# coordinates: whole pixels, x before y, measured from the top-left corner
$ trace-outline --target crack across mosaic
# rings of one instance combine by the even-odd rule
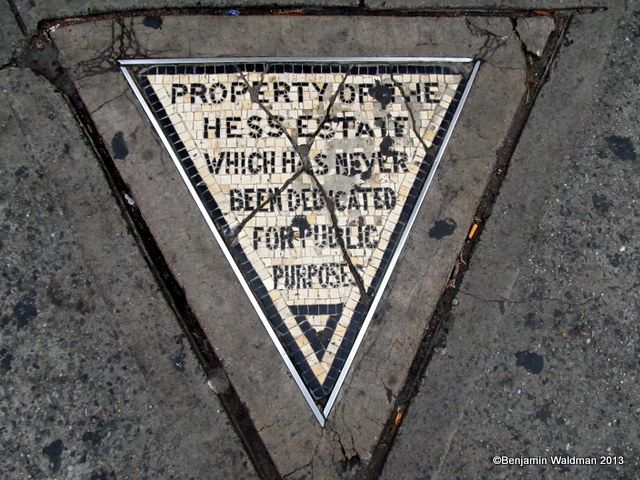
[[[141,69],[136,75],[140,90],[165,136],[289,359],[318,406],[326,405],[356,340],[418,199],[434,167],[436,155],[459,102],[468,74],[448,66],[416,64],[305,64],[292,62],[195,65],[157,65]]]

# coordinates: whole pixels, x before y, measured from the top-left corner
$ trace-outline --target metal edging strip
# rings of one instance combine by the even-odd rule
[[[473,58],[465,57],[216,57],[218,58],[168,58],[122,59],[118,61],[121,66],[146,66],[151,65],[196,64],[250,63],[259,63],[263,62],[270,63],[325,63],[329,62],[334,63],[400,63],[469,63],[473,61]]]
[[[476,61],[460,100],[437,154],[433,165],[410,216],[393,255],[376,293],[360,331],[349,354],[327,403],[324,408],[323,413],[326,418],[330,412],[357,352],[375,312],[378,304],[384,291],[417,216],[438,166],[444,154],[446,148],[476,76],[480,65],[480,61]]]
[[[124,76],[168,152],[213,235],[253,306],[271,339],[319,424],[324,427],[326,418],[330,412],[366,332],[417,215],[461,112],[481,63],[476,61],[438,153],[431,170],[388,266],[363,324],[339,376],[327,403],[321,412],[288,356],[228,249],[205,208],[168,140],[127,67],[136,66],[179,64],[188,64],[281,62],[294,63],[430,63],[470,63],[474,59],[466,57],[231,57],[227,58],[173,58],[151,59],[120,59],[119,63]]]

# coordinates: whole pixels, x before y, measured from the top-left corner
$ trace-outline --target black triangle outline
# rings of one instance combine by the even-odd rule
[[[311,345],[318,360],[321,361],[328,346],[338,323],[342,315],[343,303],[336,304],[308,305],[291,305],[289,307],[295,319],[303,333]],[[318,332],[309,325],[307,318],[308,315],[328,315],[329,318],[325,327],[322,331]]]
[[[160,64],[147,67],[135,75],[150,109],[164,134],[173,149],[211,219],[215,225],[244,278],[301,378],[317,405],[324,407],[340,374],[369,310],[368,306],[359,301],[355,308],[342,342],[324,382],[320,384],[310,368],[305,358],[272,302],[266,288],[253,268],[239,243],[232,244],[227,240],[230,228],[196,168],[167,114],[147,79],[147,75],[166,74],[190,74],[192,68],[194,73],[209,73],[210,69],[223,68],[229,73],[237,73],[237,65],[243,65],[243,71],[260,71],[269,66],[269,62],[250,64],[237,64],[181,65],[177,60],[174,65]],[[444,136],[448,130],[469,78],[463,76],[431,146],[424,158],[383,256],[381,263],[367,291],[369,298],[373,298],[389,266],[390,261],[422,189],[434,165],[437,153],[441,147]],[[393,65],[381,63],[380,65],[361,67],[367,69],[373,68],[388,69],[387,73],[404,73],[412,68],[420,73],[433,74],[446,74],[452,71],[447,67],[428,65]],[[328,62],[323,65],[280,65],[282,71],[294,71],[294,67],[316,71],[326,65],[332,73],[344,72],[346,65]]]

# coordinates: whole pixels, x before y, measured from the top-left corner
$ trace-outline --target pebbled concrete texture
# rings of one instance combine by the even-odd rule
[[[358,0],[315,0],[311,1],[299,0],[271,0],[267,2],[257,2],[253,0],[159,0],[151,1],[129,0],[109,0],[105,2],[88,0],[68,0],[63,3],[46,0],[15,0],[18,10],[22,16],[30,32],[35,32],[39,21],[100,14],[114,12],[120,12],[151,9],[188,9],[227,8],[231,9],[230,15],[243,15],[242,8],[259,7],[331,7],[358,6]]]
[[[537,0],[533,1],[527,0],[433,0],[429,1],[413,0],[365,0],[365,6],[372,9],[397,9],[420,10],[480,10],[484,9],[515,10],[560,9],[585,8],[608,6],[608,0]]]
[[[550,78],[537,101],[458,295],[458,305],[453,309],[447,338],[430,364],[385,466],[383,479],[466,478],[578,478],[635,479],[640,469],[640,415],[638,371],[640,335],[638,329],[640,244],[638,240],[640,210],[639,137],[637,125],[639,65],[629,63],[640,47],[640,18],[637,3],[610,2],[609,11],[575,16]],[[494,466],[493,456],[546,458],[549,463],[551,455],[586,457],[615,456],[624,458],[624,465]]]
[[[7,64],[20,53],[21,49],[26,43],[26,37],[22,32],[10,7],[8,1],[0,1],[0,66]]]
[[[5,479],[96,479],[133,478],[202,479],[216,472],[222,478],[256,478],[251,465],[214,394],[207,388],[203,373],[128,230],[94,156],[65,103],[49,83],[26,70],[13,68],[0,71],[2,106],[0,113],[1,174],[4,179],[0,187],[0,256],[2,260],[0,280],[0,471]]]
[[[637,478],[640,422],[638,380],[638,159],[637,98],[638,2],[600,1],[567,0],[526,2],[487,0],[366,3],[370,8],[559,8],[606,4],[610,11],[576,15],[557,63],[533,113],[459,295],[446,341],[431,363],[389,457],[381,479],[468,478]],[[256,478],[252,468],[213,394],[205,387],[201,371],[124,224],[94,159],[66,106],[48,83],[25,70],[1,70],[0,144],[3,148],[0,223],[0,472],[7,479],[38,478]],[[328,467],[347,479],[366,457],[362,445],[372,445],[368,421],[377,413],[371,405],[390,405],[383,384],[398,388],[403,379],[378,374],[398,359],[386,352],[407,344],[390,328],[364,350],[375,351],[375,344],[386,344],[376,368],[354,379],[351,395],[373,398],[351,417],[342,414],[324,434],[333,448],[325,463],[303,464],[298,453],[308,451],[314,433],[287,437],[276,424],[258,424],[265,438],[275,446],[289,441],[297,447],[281,472],[292,478],[315,478]],[[148,2],[116,0],[106,3],[15,0],[32,34],[41,19],[149,7]],[[626,463],[617,467],[512,467],[491,465],[492,455],[544,457],[551,455],[623,455]],[[461,239],[471,218],[462,209],[445,210],[425,205],[434,219],[417,226],[446,249]],[[260,379],[260,358],[246,376],[247,386],[276,385],[273,404],[300,396],[285,371]],[[0,57],[9,61],[25,40],[4,1],[0,3]],[[123,164],[134,155],[163,157],[162,147],[141,129],[131,138],[123,134],[127,153],[113,155]],[[416,324],[423,318],[425,285],[412,291],[403,313]],[[141,173],[164,186],[163,201],[171,203],[173,165]],[[253,318],[251,309],[235,302],[239,296],[230,287],[221,313]],[[210,251],[201,231],[177,232],[178,242],[187,241],[199,252]],[[93,107],[97,112],[120,94],[126,103],[134,100],[122,91],[103,88]],[[537,51],[537,39],[523,37],[531,27],[518,19],[518,32],[529,51]],[[270,346],[267,339],[246,334],[250,347],[243,355]],[[445,186],[457,176],[444,162],[435,180]],[[402,275],[434,275],[407,262],[397,266]],[[418,238],[406,249],[415,259],[426,254]],[[237,280],[222,269],[215,274],[232,286]],[[475,155],[454,155],[451,162],[460,166]],[[246,42],[236,46],[239,53],[256,40],[249,31]],[[421,44],[441,41],[422,30]],[[294,414],[309,415],[303,402],[292,407]],[[146,28],[154,31],[158,18],[148,16]],[[75,39],[79,49],[95,31]],[[497,148],[496,134],[480,139]],[[510,26],[491,24],[491,30],[510,32]],[[200,220],[192,211],[185,212],[185,221]],[[276,419],[284,421],[291,412],[279,410]],[[498,63],[498,70],[513,71],[513,65]],[[197,2],[173,2],[171,6],[192,6]],[[207,269],[194,270],[205,279]]]
[[[555,23],[552,17],[543,17],[529,18],[525,17],[519,18],[515,21],[515,31],[526,49],[529,53],[539,57],[542,53],[546,45],[549,34],[555,29]]]
[[[495,150],[504,137],[525,88],[524,55],[510,20],[502,18],[451,19],[343,17],[228,17],[198,16],[183,18],[165,16],[160,30],[149,28],[141,17],[89,22],[58,29],[52,35],[63,62],[73,73],[74,81],[99,130],[117,160],[116,165],[123,176],[176,277],[184,287],[190,304],[223,361],[229,378],[245,403],[259,432],[280,472],[289,478],[348,478],[369,462],[374,445],[387,419],[432,311],[444,287],[495,159]],[[489,47],[494,46],[490,62],[483,66],[451,143],[382,302],[325,429],[321,429],[313,417],[201,217],[166,152],[158,140],[119,71],[111,63],[115,51],[131,57],[205,57],[215,50],[218,55],[319,55],[419,55],[470,56]],[[113,41],[112,28],[125,33],[130,42]],[[376,40],[379,31],[389,32],[383,43]],[[128,155],[120,154],[122,139]]]

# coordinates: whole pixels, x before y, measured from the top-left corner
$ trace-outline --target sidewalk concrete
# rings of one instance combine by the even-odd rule
[[[0,66],[6,65],[20,52],[22,47],[27,43],[26,35],[23,34],[10,7],[9,2],[0,2]]]
[[[552,9],[567,9],[599,7],[608,5],[607,0],[537,0],[533,1],[527,0],[433,0],[428,2],[412,0],[365,0],[365,6],[372,9],[388,9],[392,10],[396,9],[419,10],[431,9],[456,10],[480,10],[484,9],[521,10]]]
[[[445,343],[431,361],[384,470],[384,479],[465,478],[570,478],[635,479],[640,471],[638,353],[639,272],[640,184],[638,153],[640,138],[637,124],[639,64],[632,60],[640,47],[638,10],[611,2],[609,11],[575,16],[550,78],[536,104],[458,296],[459,304],[454,307]],[[623,456],[625,465],[569,466],[493,466],[493,456],[548,458],[552,456]]]
[[[0,126],[1,217],[0,248],[2,260],[0,326],[0,412],[0,470],[4,479],[206,478],[215,471],[225,478],[254,478],[253,470],[215,395],[207,388],[203,373],[126,226],[97,162],[65,103],[48,82],[25,69],[10,68],[0,72],[1,97]]]
[[[111,145],[117,168],[127,184],[169,266],[183,288],[214,349],[225,363],[227,375],[239,394],[281,474],[295,478],[342,478],[367,465],[390,415],[430,317],[443,290],[473,218],[473,213],[493,169],[496,144],[502,142],[525,91],[525,56],[511,21],[505,18],[475,18],[468,23],[462,18],[314,17],[258,16],[232,18],[202,15],[183,18],[164,16],[161,29],[148,28],[143,17],[98,20],[58,28],[52,35],[53,41],[98,129],[99,134]],[[449,147],[431,187],[373,321],[354,360],[353,367],[324,428],[320,428],[269,337],[173,165],[120,71],[112,69],[113,53],[125,50],[127,55],[171,58],[244,55],[249,56],[421,56],[468,57],[488,49],[495,48],[489,62],[482,66]],[[113,30],[132,41],[114,42]],[[543,45],[551,28],[539,30]],[[377,41],[381,31],[388,32],[384,42]],[[120,143],[126,144],[126,155],[118,152]],[[439,234],[438,223],[451,225]]]
[[[220,8],[228,8],[234,10],[245,8],[260,7],[358,7],[358,0],[315,0],[311,2],[303,0],[271,0],[267,2],[257,2],[253,0],[160,0],[152,1],[130,0],[109,0],[102,2],[93,2],[86,0],[73,0],[62,3],[45,0],[16,0],[17,9],[22,16],[30,32],[35,32],[39,21],[81,16],[94,15],[115,12],[120,12],[155,9],[174,9],[189,8],[193,9]]]
[[[549,80],[536,103],[449,317],[447,336],[430,363],[380,475],[382,479],[517,478],[572,478],[635,479],[640,471],[638,353],[640,191],[638,113],[640,5],[637,0],[541,0],[364,1],[368,9],[526,9],[607,6],[600,10],[575,15]],[[130,0],[54,2],[14,0],[28,31],[24,35],[8,2],[0,1],[0,171],[4,180],[0,186],[0,470],[7,479],[257,478],[254,468],[213,392],[116,205],[98,162],[64,100],[46,80],[25,69],[6,66],[24,49],[42,19],[160,7],[241,7],[254,2],[145,2]],[[363,406],[319,434],[295,428],[282,408],[258,427],[289,478],[353,478],[370,457],[375,442],[368,425],[384,421],[404,378],[380,377],[375,368],[355,384]],[[493,456],[547,458],[553,455],[624,459],[624,465],[518,467],[493,464]],[[283,367],[281,372],[259,383],[276,385],[276,399],[297,398],[300,415],[310,415]],[[424,298],[401,289],[392,295],[409,298],[410,325],[427,324]],[[458,230],[440,243],[462,241],[474,205],[456,209]],[[224,312],[253,319],[251,308],[236,303],[235,283],[229,285]],[[391,370],[399,358],[408,363],[412,355],[406,351],[398,358],[377,352],[377,368]],[[252,348],[272,348],[262,329],[245,333]],[[252,389],[265,357],[257,356],[242,388]],[[500,64],[492,67],[520,79],[521,65]],[[424,245],[416,241],[408,253],[426,262]],[[319,1],[314,6],[358,6],[358,1]],[[479,141],[495,149],[503,139],[487,134]],[[322,461],[313,460],[315,441],[329,452]],[[149,139],[147,154],[162,157],[162,146]],[[460,169],[469,152],[450,150]],[[505,18],[490,27],[503,26],[515,42],[511,22]],[[455,180],[456,170],[444,164],[442,179]],[[433,205],[432,220],[453,216]],[[158,176],[165,182],[175,170],[169,164]],[[275,1],[268,4],[313,6],[306,2]],[[153,34],[157,20],[151,19],[142,39]],[[314,46],[288,43],[289,53]],[[409,257],[401,272],[417,273]],[[149,131],[138,130],[139,139],[152,137]],[[450,198],[456,192],[446,189],[439,198]],[[90,30],[75,42],[89,42]],[[526,49],[537,50],[536,42],[525,42]],[[425,233],[431,225],[427,218],[421,226]],[[133,153],[135,140],[125,144]],[[392,380],[392,394],[384,391]]]

